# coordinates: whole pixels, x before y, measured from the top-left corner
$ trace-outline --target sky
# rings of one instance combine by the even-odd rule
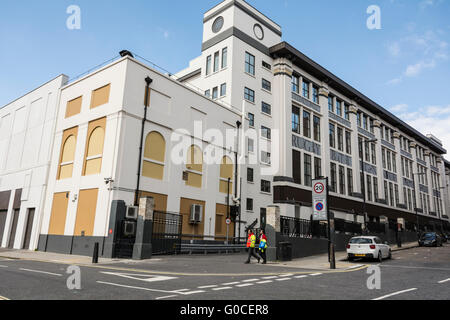
[[[283,39],[318,63],[397,116],[424,134],[432,133],[444,142],[444,147],[450,152],[450,0],[247,0],[250,4],[282,26]],[[0,6],[0,107],[17,98],[62,73],[74,78],[95,66],[117,56],[120,50],[127,49],[174,73],[187,67],[190,60],[200,55],[203,29],[202,22],[204,13],[221,0],[124,0],[17,0],[2,2]],[[71,14],[66,13],[71,4],[80,7],[80,29],[69,30],[66,23]],[[380,8],[381,29],[368,29],[367,22],[374,12],[367,13],[367,8],[373,4]]]

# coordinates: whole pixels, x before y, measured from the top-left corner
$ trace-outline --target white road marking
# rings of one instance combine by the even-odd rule
[[[271,283],[274,281],[272,280],[267,280],[265,281],[257,282],[257,284],[264,284]]]
[[[250,282],[255,282],[261,280],[259,279],[250,279],[246,280],[241,281],[245,283]]]
[[[264,277],[261,279],[269,280],[270,279],[274,279],[278,277],[276,276],[266,276],[268,277]]]
[[[209,285],[207,286],[201,286],[197,288],[199,289],[206,289],[218,287],[218,285]]]
[[[63,275],[59,274],[43,271],[28,269],[20,268],[19,270],[25,271],[29,272],[40,273],[51,275],[57,276],[61,276]]]
[[[170,296],[166,296],[157,298],[154,300],[168,299],[168,298],[177,297],[177,295],[172,295]]]
[[[405,290],[404,290],[392,293],[378,298],[372,299],[373,300],[380,300],[397,295],[404,293],[405,293],[417,290],[417,288],[413,288]]]
[[[167,293],[174,293],[173,291],[169,291],[163,290],[152,289],[140,287],[130,286],[118,284],[106,282],[100,281],[96,281],[97,283],[102,284],[114,286],[128,288],[132,289],[149,291]]]
[[[449,271],[450,271],[450,268],[438,268],[420,267],[409,266],[395,265],[382,264],[379,266],[384,267],[400,268],[409,269],[417,269],[432,270]]]
[[[227,290],[232,289],[232,287],[221,287],[219,288],[215,288],[211,290],[216,291]]]
[[[255,284],[248,283],[246,284],[242,284],[235,286],[238,287],[245,287],[252,286]]]
[[[294,277],[298,279],[302,278],[306,278],[308,276],[306,275],[302,275],[298,276],[296,276]]]
[[[280,277],[290,277],[294,275],[292,274],[283,274],[285,275],[280,275]]]
[[[291,280],[291,278],[279,278],[281,279],[276,279],[276,281],[282,281]]]
[[[189,289],[182,289],[173,291],[175,293],[181,293],[191,290]]]
[[[109,272],[100,272],[108,275],[112,275],[125,278],[141,281],[148,282],[157,282],[170,280],[177,279],[176,277],[171,277],[158,275],[138,274],[125,273]]]
[[[0,268],[8,268],[8,266],[0,265]]]
[[[347,270],[355,269],[361,267],[365,265],[360,264],[358,265],[357,265],[347,268]]]
[[[310,276],[318,276],[324,274],[322,273],[313,273],[315,274],[310,274]]]
[[[0,300],[11,300],[5,297],[1,296],[0,296]]]
[[[197,291],[181,292],[182,295],[191,295],[206,292],[202,290],[199,290]]]
[[[241,282],[232,282],[230,283],[226,283],[222,284],[223,286],[227,286],[239,284]]]
[[[440,284],[445,283],[450,281],[450,278],[448,279],[437,282]]]

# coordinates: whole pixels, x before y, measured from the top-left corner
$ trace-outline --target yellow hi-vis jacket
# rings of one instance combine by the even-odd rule
[[[256,238],[257,237],[253,234],[249,235],[247,243],[247,248],[255,248]]]

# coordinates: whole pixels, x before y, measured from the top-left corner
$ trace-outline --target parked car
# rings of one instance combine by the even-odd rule
[[[425,246],[431,247],[432,246],[436,247],[444,245],[441,237],[435,232],[427,232],[423,234],[422,234],[419,240],[419,245],[420,247]]]
[[[384,258],[391,259],[392,255],[391,249],[387,242],[383,243],[379,237],[373,236],[360,236],[352,238],[347,246],[347,250],[348,260],[352,261],[355,259],[360,258],[375,259],[381,263]]]

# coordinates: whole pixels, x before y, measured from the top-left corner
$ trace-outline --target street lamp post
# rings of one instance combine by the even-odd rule
[[[361,168],[362,178],[361,185],[363,196],[363,206],[364,226],[364,234],[367,234],[367,222],[366,203],[366,195],[365,180],[365,176],[364,163],[365,165],[364,158],[364,151],[366,147],[367,144],[371,143],[375,143],[379,140],[375,139],[370,139],[372,140],[364,140],[364,144],[363,149],[361,155]]]

